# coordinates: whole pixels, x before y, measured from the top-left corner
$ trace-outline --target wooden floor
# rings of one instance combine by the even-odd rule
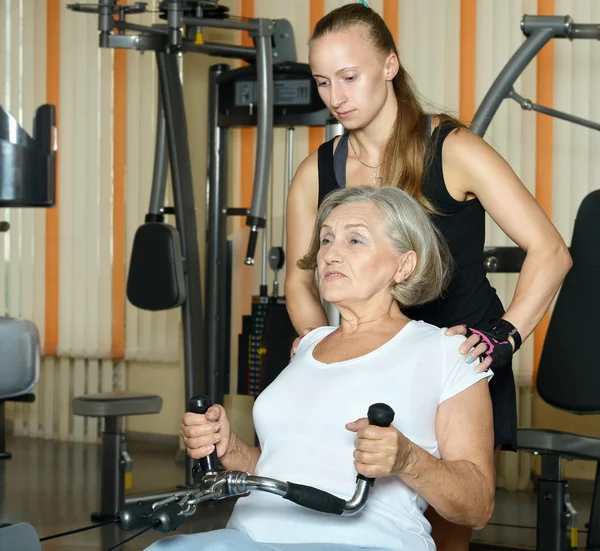
[[[91,525],[90,514],[98,508],[100,460],[99,447],[95,445],[62,443],[40,440],[9,438],[7,447],[13,454],[12,460],[0,461],[0,522],[28,522],[34,526],[41,537]],[[474,535],[473,541],[532,549],[535,544],[535,511],[536,495],[532,493],[498,491],[493,523]],[[175,460],[176,450],[164,447],[129,443],[129,452],[134,462],[134,494],[174,489],[184,482],[184,464]],[[109,526],[45,542],[41,545],[44,551],[73,550],[92,551],[104,551],[134,534]],[[178,533],[207,531],[224,527],[233,506],[233,499],[201,506],[194,517],[190,518],[178,529]],[[583,531],[588,518],[592,483],[581,487],[577,493],[571,492],[571,499],[579,514],[579,523]],[[163,535],[150,531],[120,548],[126,551],[139,551]],[[580,543],[585,544],[585,533],[580,534]]]

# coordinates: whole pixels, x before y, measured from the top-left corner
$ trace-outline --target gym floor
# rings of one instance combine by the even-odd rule
[[[30,522],[42,537],[91,525],[89,514],[98,506],[100,457],[99,446],[15,438],[8,437],[7,447],[13,454],[12,460],[0,461],[0,522]],[[476,542],[534,549],[536,496],[533,492],[512,492],[498,491],[495,512],[491,525],[474,534],[472,550],[480,549]],[[184,480],[184,464],[175,460],[175,451],[168,447],[137,443],[128,443],[129,452],[134,462],[134,493],[144,493],[173,489]],[[105,551],[134,534],[124,532],[113,526],[109,526],[48,541],[41,544],[44,551],[70,550]],[[233,505],[233,499],[213,504],[204,505],[178,529],[178,533],[207,531],[224,527]],[[579,482],[571,484],[571,499],[579,514],[579,524],[582,531],[588,517],[593,483]],[[139,551],[163,535],[150,531],[119,548],[128,551]],[[580,533],[580,545],[585,545],[585,533]]]

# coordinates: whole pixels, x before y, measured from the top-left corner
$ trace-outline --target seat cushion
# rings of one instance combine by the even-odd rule
[[[130,392],[117,392],[112,392],[86,395],[73,398],[72,405],[74,414],[83,416],[98,417],[139,415],[159,413],[162,407],[162,398],[158,395]]]
[[[519,449],[540,453],[548,454],[577,459],[600,461],[600,438],[589,437],[575,434],[552,430],[534,429],[518,429],[517,442]]]
[[[40,356],[39,335],[36,327],[31,321],[0,317],[0,399],[7,399],[29,393],[34,389],[38,382],[40,370]]]

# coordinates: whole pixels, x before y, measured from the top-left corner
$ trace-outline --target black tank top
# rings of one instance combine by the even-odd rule
[[[456,127],[450,120],[441,124],[434,130],[427,155],[430,160],[423,175],[422,189],[425,196],[440,214],[431,214],[432,220],[448,243],[455,265],[452,279],[443,296],[435,301],[416,307],[402,309],[404,314],[413,319],[421,320],[440,327],[464,324],[475,326],[481,322],[501,317],[504,311],[496,292],[487,279],[482,259],[485,236],[485,212],[478,199],[457,202],[449,193],[444,180],[442,166],[442,147],[447,136]],[[345,170],[348,153],[348,134],[344,134],[340,139],[334,155],[334,139],[322,144],[318,151],[319,193],[319,205],[327,194],[336,189],[345,187]]]

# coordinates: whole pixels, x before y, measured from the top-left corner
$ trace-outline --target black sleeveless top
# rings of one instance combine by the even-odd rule
[[[456,127],[450,120],[441,124],[434,130],[427,153],[429,162],[423,175],[422,189],[425,196],[440,214],[431,214],[432,220],[448,243],[454,262],[453,276],[443,296],[435,301],[417,307],[403,308],[403,313],[413,319],[421,320],[440,327],[447,327],[459,324],[477,326],[480,322],[500,318],[504,310],[495,290],[487,279],[482,258],[485,236],[485,211],[477,198],[461,202],[454,199],[447,190],[442,171],[442,146],[447,136]],[[334,139],[321,145],[318,151],[319,190],[319,205],[327,194],[336,189],[345,187],[345,171],[348,152],[348,133],[341,137],[334,154]]]

